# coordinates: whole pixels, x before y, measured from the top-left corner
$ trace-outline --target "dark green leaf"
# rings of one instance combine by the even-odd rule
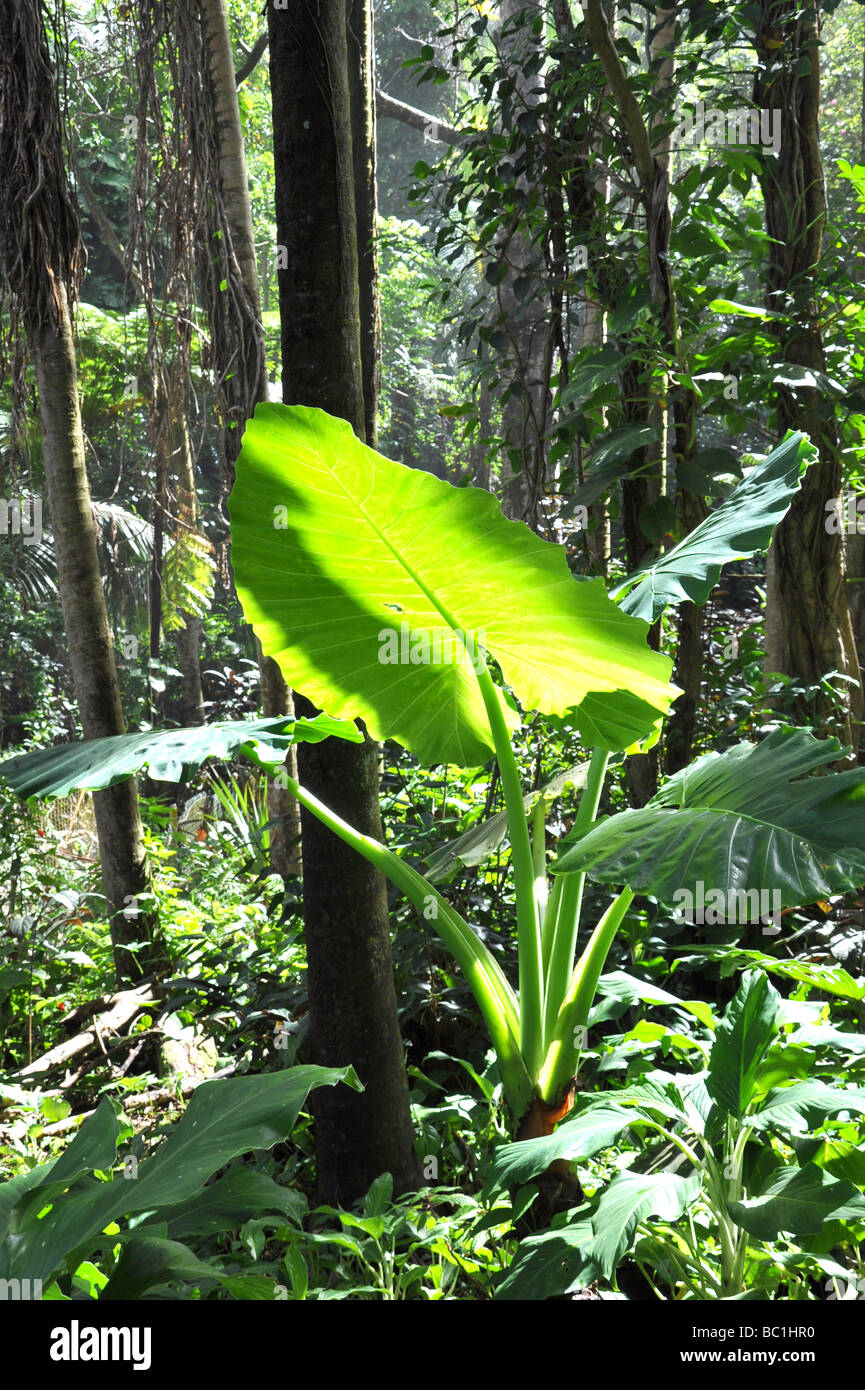
[[[738,990],[717,1027],[710,1054],[706,1087],[710,1096],[730,1114],[738,1118],[744,1115],[753,1094],[757,1071],[776,1035],[781,997],[762,972],[755,970],[744,974]]]

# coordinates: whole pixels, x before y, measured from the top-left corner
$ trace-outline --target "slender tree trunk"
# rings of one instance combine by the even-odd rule
[[[184,626],[175,633],[175,642],[178,654],[178,667],[181,673],[182,721],[184,725],[200,725],[205,723],[200,654],[202,631],[201,620],[194,614],[183,611]],[[176,534],[176,543],[183,544],[185,536],[191,533],[199,534],[199,519],[192,450],[186,411],[181,397],[175,423],[176,448],[175,455],[176,500],[178,528]]]
[[[377,376],[369,356],[376,332],[369,320],[375,301],[374,263],[369,255],[372,100],[368,5],[351,0],[295,0],[288,10],[269,10],[278,240],[287,250],[287,268],[279,274],[283,361],[283,400],[323,408],[348,420],[363,439],[376,402],[366,396]],[[314,1104],[318,1185],[323,1200],[353,1202],[383,1170],[390,1171],[399,1191],[419,1184],[391,962],[386,890],[383,878],[317,821],[302,814],[305,914],[312,1057],[319,1064],[353,1063],[366,1088],[362,1096],[342,1087],[317,1092]],[[361,747],[333,740],[300,748],[300,780],[362,832],[380,837],[378,747],[368,739]],[[352,133],[368,147],[355,150]]]
[[[225,423],[224,445],[227,486],[231,487],[244,424],[258,403],[267,399],[267,377],[248,175],[238,101],[226,0],[199,0],[212,99],[221,209],[212,220],[225,235],[220,264],[227,274],[211,275],[210,296],[215,365],[223,384]],[[296,800],[272,778],[267,789],[270,832],[271,868],[283,878],[300,873],[300,811]],[[293,698],[275,661],[263,656],[257,642],[262,708],[264,716],[294,715]],[[287,774],[297,779],[297,754],[293,747],[286,758]],[[229,302],[218,288],[224,278],[231,283],[233,294]]]
[[[239,112],[226,0],[200,0],[219,156],[219,178],[221,195],[230,221],[233,247],[247,292],[258,305],[258,280],[246,158]],[[264,399],[266,376],[263,359],[259,369],[259,399]]]
[[[78,215],[68,186],[60,102],[42,6],[35,0],[0,0],[0,50],[4,57],[0,89],[0,166],[4,170],[5,193],[0,213],[0,277],[4,299],[12,306],[13,328],[23,321],[35,366],[39,394],[44,464],[69,658],[85,738],[91,739],[125,732],[109,623],[99,570],[82,431],[70,308],[80,280],[81,253]],[[93,796],[102,871],[118,983],[130,982],[161,963],[158,921],[138,905],[139,896],[148,892],[148,881],[135,783],[131,780]]]
[[[46,481],[57,557],[58,577],[70,663],[85,739],[101,738],[126,732],[99,569],[86,468],[77,388],[74,349],[64,284],[57,285],[63,316],[59,325],[45,325],[32,336],[32,348],[38,384]],[[158,926],[151,913],[137,908],[137,898],[149,889],[135,782],[133,778],[93,796],[105,896],[110,917],[117,984],[134,981],[161,962]],[[136,942],[144,942],[140,951],[129,949]]]
[[[503,508],[510,517],[524,521],[538,531],[542,529],[541,503],[546,483],[546,429],[552,365],[549,349],[553,329],[550,299],[544,284],[542,242],[533,238],[515,214],[510,227],[503,230],[502,261],[507,270],[497,289],[497,318],[511,346],[501,368],[511,374],[516,388],[501,405],[507,468],[504,472]],[[513,69],[514,89],[511,98],[516,113],[538,107],[542,99],[542,80],[539,74],[525,75],[528,59],[536,57],[538,40],[533,32],[534,21],[541,15],[539,0],[500,0],[497,42],[502,55]],[[516,291],[517,280],[529,275],[538,287],[534,293],[519,301]],[[531,179],[523,173],[517,181],[523,195],[530,193]]]

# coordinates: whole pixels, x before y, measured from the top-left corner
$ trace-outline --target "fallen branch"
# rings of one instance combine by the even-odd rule
[[[134,1095],[124,1097],[121,1102],[124,1111],[133,1111],[145,1109],[150,1105],[161,1105],[168,1101],[181,1099],[191,1094],[207,1081],[222,1079],[234,1073],[237,1065],[232,1063],[203,1080],[192,1080],[184,1081],[179,1088],[150,1090]],[[94,1109],[75,1114],[47,1125],[42,1129],[40,1137],[60,1135],[77,1127],[96,1113]],[[0,1126],[0,1140],[5,1141],[14,1137],[17,1125]],[[27,1121],[31,1127],[34,1121]]]
[[[94,1019],[91,1026],[59,1044],[14,1074],[11,1079],[17,1081],[29,1077],[38,1076],[64,1064],[93,1046],[105,1051],[101,1032],[115,1032],[128,1023],[148,1005],[156,1005],[159,1001],[151,997],[151,986],[147,984],[133,989],[119,992],[109,998],[107,1010]]]

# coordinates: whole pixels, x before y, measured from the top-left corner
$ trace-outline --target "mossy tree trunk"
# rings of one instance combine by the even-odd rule
[[[835,419],[818,387],[803,385],[794,389],[781,385],[775,406],[778,436],[792,429],[804,431],[818,450],[819,460],[808,469],[800,490],[774,536],[769,559],[767,582],[767,668],[815,686],[833,670],[851,678],[844,686],[840,712],[824,697],[812,703],[800,702],[798,717],[856,747],[863,705],[860,671],[847,600],[843,535],[829,523],[828,504],[841,493],[840,447]],[[783,315],[778,328],[778,359],[793,368],[819,374],[826,371],[818,298],[816,291],[827,213],[819,131],[821,79],[819,30],[816,18],[789,0],[762,0],[754,41],[757,57],[753,97],[754,107],[780,113],[781,141],[777,158],[764,154],[762,183],[768,239],[767,307]]]

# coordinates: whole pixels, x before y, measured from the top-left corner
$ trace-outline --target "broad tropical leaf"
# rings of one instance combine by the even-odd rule
[[[656,1216],[667,1221],[676,1221],[700,1193],[700,1177],[697,1173],[681,1176],[672,1173],[646,1174],[624,1172],[614,1179],[604,1191],[593,1219],[594,1238],[585,1248],[585,1254],[597,1262],[605,1277],[611,1278],[621,1257],[629,1247],[639,1222],[649,1216]]]
[[[792,433],[750,472],[719,507],[676,546],[628,576],[614,592],[627,595],[619,601],[624,611],[653,622],[668,604],[690,600],[703,605],[716,585],[724,564],[749,556],[768,547],[774,529],[786,513],[808,463],[816,457],[816,451],[801,433]]]
[[[280,1185],[264,1173],[245,1166],[233,1169],[185,1202],[160,1208],[147,1215],[147,1224],[165,1223],[169,1237],[173,1239],[206,1236],[232,1230],[251,1217],[264,1213],[279,1213],[281,1217],[299,1223],[307,1211],[306,1199],[294,1188]]]
[[[643,469],[629,466],[631,457],[639,449],[643,449],[658,439],[658,430],[654,427],[643,425],[628,425],[612,431],[603,436],[594,448],[586,470],[584,481],[573,493],[573,502],[589,506],[600,497],[609,493],[621,477],[637,477]],[[642,467],[648,469],[653,465],[647,464]]]
[[[743,1117],[754,1091],[757,1071],[776,1034],[781,997],[762,972],[755,970],[746,974],[717,1027],[710,1054],[706,1087],[710,1096],[730,1114],[739,1118]]]
[[[839,1030],[827,1024],[817,1024],[811,1023],[800,1026],[787,1036],[788,1045],[797,1045],[816,1048],[826,1047],[844,1054],[862,1055],[865,1051],[865,1034]]]
[[[838,760],[843,750],[836,739],[817,740],[807,729],[778,729],[758,746],[744,742],[720,754],[709,753],[670,779],[643,809],[626,811],[598,824],[551,866],[554,872],[585,872],[601,882],[625,882],[636,891],[648,892],[669,906],[681,907],[683,890],[696,894],[696,884],[725,895],[725,903],[739,905],[730,895],[763,889],[779,892],[781,907],[803,905],[865,883],[865,768],[808,778],[804,775]]]
[[[706,960],[723,960],[730,969],[743,969],[755,964],[767,972],[789,978],[840,998],[858,1001],[865,999],[865,984],[859,984],[840,966],[828,966],[804,960],[781,960],[754,950],[747,950],[728,945],[721,947],[703,947],[689,952],[692,958],[696,956]]]
[[[559,1125],[551,1135],[503,1145],[496,1152],[487,1188],[489,1193],[528,1182],[539,1173],[543,1172],[557,1159],[589,1158],[615,1143],[621,1133],[641,1118],[631,1111],[611,1105],[593,1105]]]
[[[737,1223],[759,1240],[772,1241],[781,1233],[796,1236],[818,1231],[828,1219],[865,1222],[865,1198],[849,1181],[833,1179],[829,1173],[810,1163],[800,1167],[785,1167],[775,1174],[760,1196],[729,1204],[730,1214]]]
[[[792,1085],[775,1088],[769,1093],[759,1111],[748,1117],[748,1125],[759,1130],[773,1129],[786,1133],[802,1133],[818,1127],[827,1119],[847,1112],[859,1115],[865,1114],[865,1089],[829,1086],[817,1080],[805,1080]]]
[[[38,1166],[0,1185],[0,1251],[9,1231],[24,1224],[29,1216],[34,1216],[52,1200],[55,1194],[62,1192],[94,1169],[103,1170],[110,1169],[114,1163],[119,1129],[117,1117],[108,1099],[103,1098],[95,1112],[77,1133],[65,1151],[50,1163]]]
[[[494,1298],[501,1301],[520,1300],[540,1301],[554,1295],[565,1294],[596,1279],[600,1272],[594,1262],[587,1258],[586,1250],[594,1235],[590,1221],[573,1221],[561,1230],[547,1231],[529,1237],[520,1243],[506,1276],[497,1287]]]
[[[239,753],[268,770],[275,771],[284,763],[288,748],[296,742],[319,742],[331,735],[355,742],[362,742],[362,735],[353,724],[321,715],[311,719],[272,718],[246,721],[227,721],[187,728],[144,732],[56,746],[0,762],[0,773],[19,796],[66,796],[74,789],[98,790],[112,785],[147,767],[155,781],[186,782],[208,757],[227,759]]]
[[[639,1111],[644,1110],[653,1122],[659,1114],[674,1122],[686,1121],[684,1102],[674,1078],[664,1072],[655,1072],[641,1082],[591,1102],[559,1124],[551,1135],[501,1146],[496,1152],[485,1190],[490,1193],[505,1187],[526,1183],[556,1160],[590,1157],[611,1145],[628,1126],[640,1124],[645,1118]]]
[[[473,766],[488,760],[493,744],[473,665],[489,652],[524,707],[560,716],[572,710],[579,726],[581,701],[593,696],[592,740],[615,750],[649,735],[675,695],[668,661],[646,647],[646,629],[611,603],[600,580],[577,581],[569,572],[563,548],[542,541],[523,524],[507,520],[493,495],[475,488],[457,488],[425,472],[390,462],[357,440],[348,424],[317,409],[262,404],[247,427],[231,499],[232,559],[240,601],[267,654],[277,660],[287,681],[336,718],[363,717],[373,737],[398,739],[425,763],[452,762]]]
[[[17,1189],[7,1216],[7,1235],[0,1248],[0,1277],[47,1278],[61,1267],[68,1254],[93,1237],[118,1216],[185,1202],[203,1189],[208,1178],[233,1158],[252,1149],[271,1147],[288,1136],[310,1090],[318,1086],[343,1083],[362,1090],[352,1067],[326,1068],[309,1065],[269,1074],[210,1081],[198,1087],[180,1121],[153,1157],[142,1161],[135,1182],[117,1176],[110,1182],[76,1186],[58,1195],[52,1179],[56,1169],[46,1171],[44,1186],[22,1193],[23,1203],[16,1203]],[[90,1142],[89,1131],[97,1122],[101,1132],[107,1100],[76,1136],[83,1153]],[[36,1212],[52,1201],[51,1212],[36,1220]],[[0,1186],[0,1210],[5,1190]],[[120,1131],[115,1119],[115,1140]],[[103,1167],[111,1167],[114,1155]]]
[[[100,1301],[122,1300],[127,1301],[140,1300],[152,1286],[178,1281],[184,1284],[196,1284],[217,1282],[230,1289],[236,1276],[225,1274],[216,1262],[203,1262],[184,1245],[176,1241],[151,1234],[145,1228],[124,1241],[117,1266],[100,1296]],[[274,1281],[260,1276],[244,1276],[252,1282],[249,1290],[241,1294],[234,1290],[235,1296],[273,1299],[276,1286]],[[252,1292],[256,1284],[260,1286],[260,1293]]]

